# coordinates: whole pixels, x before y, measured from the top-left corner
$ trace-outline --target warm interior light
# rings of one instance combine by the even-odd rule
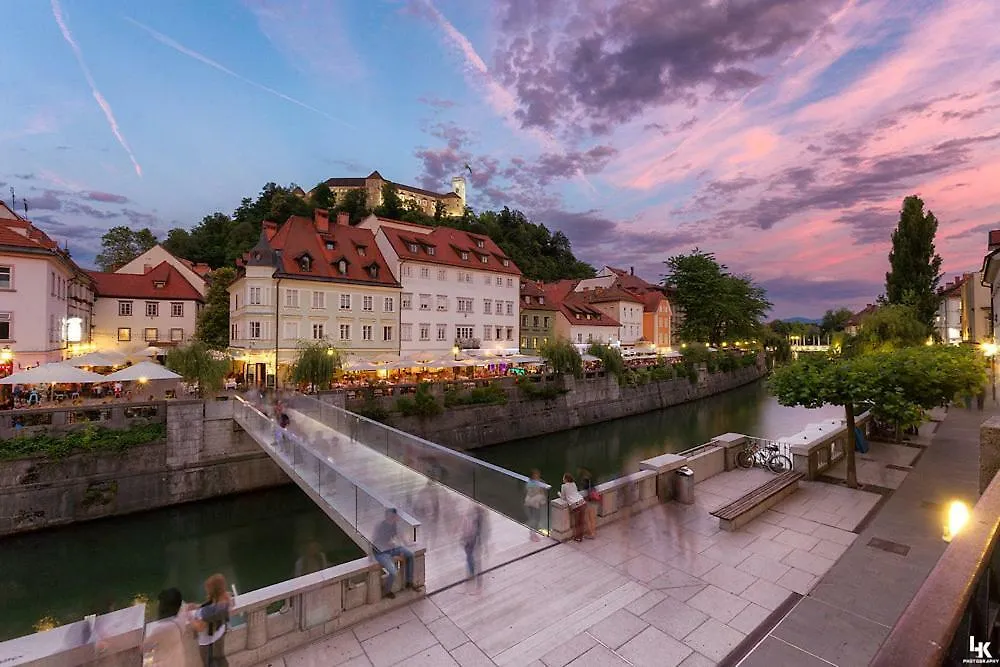
[[[946,524],[943,538],[945,542],[950,542],[955,535],[957,535],[969,520],[969,510],[967,505],[961,501],[951,501],[948,507]]]
[[[138,380],[140,384],[144,384],[148,382],[148,379],[144,377],[140,377]]]
[[[992,357],[996,355],[998,350],[998,346],[994,343],[982,343],[980,346],[982,351],[984,355],[988,357]]]

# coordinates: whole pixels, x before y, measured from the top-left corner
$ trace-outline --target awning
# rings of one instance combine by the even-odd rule
[[[111,382],[164,380],[174,380],[181,379],[182,376],[170,370],[159,364],[153,362],[145,361],[133,365],[110,374],[104,377],[104,381]]]
[[[126,357],[116,352],[91,352],[70,359],[65,362],[73,366],[78,367],[90,366],[95,367],[111,367],[121,365],[125,363]]]
[[[63,362],[45,364],[25,371],[13,374],[0,379],[0,384],[4,385],[27,384],[82,383],[99,383],[107,381],[107,377],[84,370]]]

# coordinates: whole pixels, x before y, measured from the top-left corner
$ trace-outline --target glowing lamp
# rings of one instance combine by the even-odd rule
[[[965,503],[956,500],[951,502],[948,507],[946,521],[944,531],[943,540],[950,543],[954,536],[956,536],[969,521],[970,515],[968,507]]]

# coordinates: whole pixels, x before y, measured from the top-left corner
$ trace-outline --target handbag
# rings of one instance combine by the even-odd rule
[[[588,493],[587,500],[593,502],[601,502],[601,494],[595,488],[591,488]]]

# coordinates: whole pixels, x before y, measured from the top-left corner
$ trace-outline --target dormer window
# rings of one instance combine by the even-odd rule
[[[461,251],[460,254],[461,259],[467,261],[469,258],[468,252],[464,251]]]
[[[363,257],[366,256],[366,246],[356,246],[356,248],[358,255]]]
[[[310,255],[304,253],[299,259],[299,267],[301,271],[306,272],[311,272],[312,259]]]
[[[348,265],[345,259],[340,259],[337,263],[337,268],[338,272],[342,275],[346,275],[347,271],[347,267]]]
[[[426,253],[431,256],[434,256],[436,251],[435,247],[431,246],[426,246],[425,249]]]
[[[372,279],[378,279],[379,270],[379,266],[376,264],[371,264],[368,268],[368,273]]]
[[[502,261],[502,263],[504,267],[508,267],[510,263],[508,259],[504,258]]]
[[[335,242],[331,240],[327,240],[325,243],[325,248],[328,250],[333,250],[335,247]]]
[[[579,313],[575,313],[575,319],[579,320],[581,317]]]
[[[588,313],[586,317],[588,321],[592,319],[592,315]]]
[[[488,256],[484,255],[480,256],[480,259],[483,264],[487,264],[488,262]]]
[[[154,288],[157,289],[163,289],[165,286],[165,282],[163,281],[154,281]]]
[[[481,239],[477,239],[475,240],[477,248],[484,248],[485,245],[483,240]]]
[[[259,251],[255,251],[253,254],[253,259],[255,260],[259,260],[261,259],[261,255]]]
[[[418,251],[418,246],[414,243],[409,243],[407,246],[409,251],[413,253],[419,252]]]
[[[544,305],[544,297],[542,296],[537,297],[537,299],[538,305]]]

